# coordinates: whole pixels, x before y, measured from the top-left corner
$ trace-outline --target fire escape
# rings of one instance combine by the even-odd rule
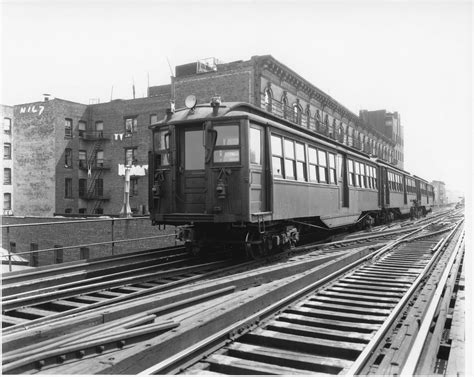
[[[83,170],[87,170],[87,186],[83,188],[82,192],[80,192],[80,197],[85,200],[92,202],[91,209],[92,209],[91,213],[98,213],[99,210],[104,202],[110,199],[104,192],[103,183],[103,175],[105,170],[109,170],[110,167],[103,158],[104,157],[98,158],[98,152],[102,151],[103,142],[108,139],[104,136],[102,131],[95,131],[91,132],[84,133],[83,140],[94,144],[87,150],[87,160],[80,166]]]

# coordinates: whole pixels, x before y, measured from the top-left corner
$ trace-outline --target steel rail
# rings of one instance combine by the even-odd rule
[[[199,360],[204,353],[217,349],[228,340],[229,334],[237,333],[239,329],[270,316],[295,302],[324,284],[347,272],[363,263],[382,251],[387,251],[401,243],[407,237],[420,231],[422,229],[418,229],[393,241],[379,249],[350,264],[339,270],[321,279],[281,300],[254,314],[250,317],[237,322],[199,342],[191,346],[175,355],[154,365],[139,373],[139,375],[162,374],[170,374],[181,369],[184,364],[189,364]]]
[[[36,280],[23,282],[29,285],[23,284],[19,287],[4,287],[3,291],[2,304],[3,305],[14,300],[28,299],[28,297],[32,297],[39,298],[43,294],[54,292],[58,294],[65,293],[69,289],[85,287],[88,285],[112,282],[117,279],[124,284],[128,281],[133,281],[147,275],[142,274],[147,271],[161,273],[171,270],[174,266],[182,264],[184,262],[192,262],[196,260],[195,258],[186,258],[186,254],[175,254],[173,257],[165,256],[149,260],[148,265],[142,266],[148,261],[143,261],[135,264],[130,264],[128,269],[124,268],[122,269],[118,268],[127,266],[118,266],[108,269],[111,271],[104,270],[103,274],[97,275],[95,270],[88,272],[78,271],[74,273],[63,274],[58,278],[53,275],[53,279],[49,279],[45,282],[53,281],[54,284],[33,289],[26,289],[32,285],[38,285],[45,280]],[[19,293],[9,293],[15,288],[23,290]],[[66,283],[62,283],[63,280],[70,280]],[[169,259],[171,260],[162,261],[161,259]],[[155,265],[156,262],[161,263]]]
[[[414,292],[425,279],[425,275],[429,272],[442,248],[453,236],[463,221],[459,221],[456,226],[445,239],[442,246],[439,247],[436,253],[425,267],[418,277],[398,303],[394,308],[383,324],[374,335],[364,350],[359,356],[351,367],[345,374],[352,376],[360,374],[362,369],[383,340],[384,340],[386,334],[411,298]]]
[[[425,313],[423,320],[411,349],[408,357],[401,372],[401,376],[410,376],[415,375],[416,369],[420,360],[432,321],[435,315],[443,294],[445,286],[451,272],[452,267],[456,259],[458,254],[465,242],[464,235],[465,230],[463,228],[463,232],[459,238],[450,258],[446,266],[443,274],[438,284],[435,293],[431,299],[428,309]]]
[[[2,301],[2,311],[4,312],[27,306],[38,305],[60,299],[65,299],[88,293],[102,291],[106,289],[112,289],[117,288],[135,283],[144,282],[144,279],[150,280],[154,280],[167,277],[171,274],[174,276],[191,272],[198,268],[227,265],[226,261],[218,261],[207,263],[161,270],[153,273],[143,273],[149,270],[155,271],[158,268],[174,267],[174,265],[181,263],[187,259],[182,259],[158,266],[144,267],[130,271],[124,271],[104,276],[100,276],[84,280],[88,285],[81,284],[77,286],[78,282],[52,287],[40,293],[32,292],[28,292],[29,296],[23,297],[7,298]],[[132,276],[128,276],[132,273],[141,273],[140,275]],[[77,285],[74,287],[66,288],[69,285]],[[106,280],[101,282],[100,280]]]
[[[38,279],[42,279],[58,272],[62,274],[74,273],[78,270],[83,271],[86,269],[93,272],[103,268],[102,265],[104,265],[108,268],[113,264],[125,263],[130,259],[156,259],[169,256],[174,255],[179,251],[184,251],[184,246],[170,246],[165,248],[143,250],[135,252],[120,254],[113,256],[96,258],[89,260],[79,260],[52,265],[44,266],[29,270],[24,270],[12,273],[2,276],[2,285],[22,283],[29,280]]]
[[[145,288],[141,291],[131,293],[109,299],[105,301],[94,303],[80,307],[56,313],[50,316],[34,319],[24,324],[13,325],[2,330],[3,335],[18,331],[21,331],[32,326],[42,325],[64,317],[103,307],[108,305],[130,300],[146,295],[177,287],[177,286],[203,278],[202,274],[200,276],[185,278],[184,279],[155,287]],[[78,295],[103,290],[107,287],[96,284],[91,285],[93,286],[79,287],[73,291],[75,293],[68,292],[68,297],[61,297],[61,291],[54,295],[48,293],[44,295],[44,300],[35,304],[53,301],[60,298],[74,297]],[[213,262],[202,265],[196,265],[168,271],[161,271],[161,274],[179,273],[182,274],[188,273],[197,268],[219,266],[224,267],[226,262],[221,261],[217,262]],[[15,304],[6,302],[2,306]],[[211,272],[205,275],[216,273]],[[30,299],[34,300],[35,298]]]

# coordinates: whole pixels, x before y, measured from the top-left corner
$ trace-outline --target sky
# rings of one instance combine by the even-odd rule
[[[113,98],[132,99],[132,85],[135,84],[137,96],[145,96],[149,79],[150,85],[168,84],[175,66],[213,56],[225,62],[250,59],[253,55],[271,55],[358,115],[360,109],[396,111],[401,115],[405,141],[405,170],[429,180],[442,180],[451,189],[469,191],[472,177],[472,3],[468,1],[290,1],[154,1],[150,0],[120,1],[1,0],[1,103],[9,105],[40,101],[44,92],[56,97],[88,104],[92,98],[105,102]]]

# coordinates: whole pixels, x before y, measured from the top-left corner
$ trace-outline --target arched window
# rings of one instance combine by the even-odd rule
[[[338,128],[338,140],[339,142],[344,143],[344,129],[343,124],[341,121]]]
[[[315,117],[315,128],[317,132],[319,132],[321,128],[320,121],[321,123],[321,115],[320,110],[316,110]]]
[[[310,106],[308,105],[306,106],[305,115],[306,122],[305,125],[308,129],[309,128],[311,119]]]
[[[335,133],[336,129],[336,119],[333,118],[332,124],[329,128],[329,132],[328,133],[330,137],[335,139],[336,137]]]
[[[284,118],[287,119],[288,105],[288,100],[286,96],[286,94],[285,93],[282,97],[281,101],[282,105],[282,113]]]
[[[271,88],[267,87],[264,92],[264,102],[265,110],[269,112],[272,112],[272,100],[273,96]]]
[[[354,132],[353,128],[349,126],[348,128],[347,135],[347,144],[348,146],[352,146],[353,140],[353,132]]]
[[[300,105],[297,102],[293,104],[293,121],[298,124],[300,125],[301,123],[301,119],[302,109]]]

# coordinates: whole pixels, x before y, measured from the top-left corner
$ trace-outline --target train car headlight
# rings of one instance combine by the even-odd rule
[[[225,199],[227,195],[227,192],[226,185],[222,179],[218,179],[217,183],[216,188],[217,197],[220,199]]]

